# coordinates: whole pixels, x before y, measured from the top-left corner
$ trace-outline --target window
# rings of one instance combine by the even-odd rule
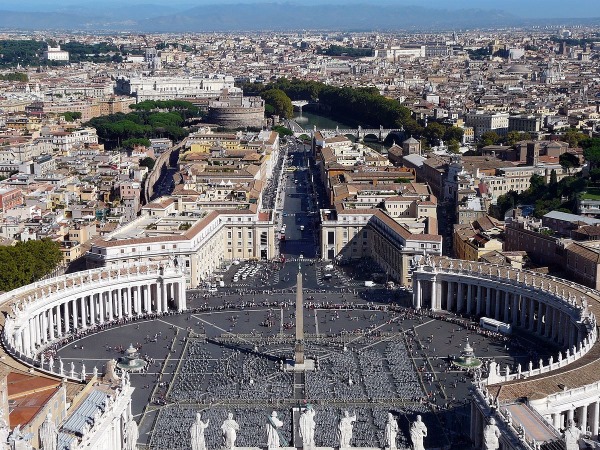
[[[242,237],[242,233],[240,230],[238,233],[238,238],[241,239]]]

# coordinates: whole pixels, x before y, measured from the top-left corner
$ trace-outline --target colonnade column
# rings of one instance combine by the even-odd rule
[[[114,310],[115,296],[116,290],[111,290],[107,292],[108,296],[108,310],[109,320],[113,320],[115,316],[114,314]]]
[[[555,308],[553,308],[552,329],[552,337],[551,335],[552,340],[556,341],[558,340],[559,326],[559,311]]]
[[[90,310],[90,325],[93,326],[96,324],[96,316],[97,312],[96,297],[97,294],[93,294],[89,296]]]
[[[587,430],[587,420],[588,406],[589,405],[585,404],[580,408],[579,414],[580,418],[580,422],[579,425],[581,430],[585,433]]]
[[[141,309],[141,304],[140,297],[139,286],[135,286],[133,289],[133,296],[135,313],[139,316],[142,312]]]
[[[40,315],[39,333],[40,335],[40,343],[43,344],[47,342],[48,338],[48,321],[47,317],[46,312],[42,312]]]
[[[534,329],[534,317],[535,303],[534,299],[528,299],[529,301],[528,310],[529,308],[529,323],[528,330],[532,331],[533,333]]]
[[[501,290],[497,288],[496,287],[495,298],[495,310],[494,317],[496,320],[500,320],[500,304]]]
[[[117,317],[120,319],[124,318],[123,317],[123,303],[125,303],[125,294],[126,290],[124,289],[119,288],[117,291]]]
[[[57,337],[62,337],[63,333],[62,314],[61,307],[65,304],[58,304],[56,308],[56,319]]]
[[[54,318],[53,307],[52,307],[47,310],[47,328],[44,332],[48,338],[49,341],[53,341],[55,336],[54,329]]]
[[[460,312],[462,310],[463,304],[464,299],[463,296],[464,287],[462,282],[458,282],[457,298],[456,311],[456,312]]]
[[[503,319],[502,321],[506,323],[510,323],[510,294],[508,291],[504,291],[504,314]]]
[[[414,289],[415,295],[415,309],[420,309],[421,307],[421,281],[417,279],[416,282],[415,291]]]
[[[512,324],[515,328],[518,324],[518,319],[519,311],[518,307],[519,301],[519,295],[514,293],[513,292],[512,305]]]
[[[481,314],[482,306],[482,293],[483,287],[480,285],[478,285],[477,289],[476,308],[476,314],[479,315]]]
[[[470,282],[467,286],[467,293],[466,310],[467,314],[471,314],[472,310],[472,288],[473,286]]]
[[[488,286],[486,289],[486,314],[485,312],[486,317],[491,318],[491,288]]]
[[[105,296],[106,292],[101,292],[98,294],[98,312],[99,324],[103,324],[105,319],[105,303],[106,299]]]
[[[168,310],[167,296],[166,285],[164,280],[161,280],[160,286],[161,290],[161,294],[162,310],[165,312],[169,311]]]
[[[447,282],[448,289],[446,293],[446,311],[452,311],[452,300],[454,300],[454,284],[451,280]]]
[[[87,325],[86,309],[85,300],[85,296],[80,297],[80,309],[81,327],[86,329]]]
[[[553,308],[548,305],[546,305],[545,309],[544,320],[545,324],[544,335],[547,339],[551,338],[553,322],[553,314],[554,308]]]
[[[537,326],[537,334],[540,335],[542,334],[543,322],[543,311],[544,303],[540,301],[538,301]]]
[[[69,303],[71,302],[66,302],[63,304],[64,310],[64,335],[68,334],[70,330],[70,326],[69,322],[71,315],[70,317],[69,310]]]
[[[178,302],[177,300],[178,311],[182,311],[187,309],[187,302],[185,294],[185,281],[183,282],[179,282],[178,285],[179,290],[178,291]]]
[[[593,438],[595,438],[598,434],[599,423],[600,417],[600,401],[595,401],[597,402],[592,403],[591,420],[591,433]]]
[[[31,350],[30,331],[28,326],[27,324],[22,331],[23,335],[22,338],[23,342],[23,346],[22,353],[26,353],[24,354],[29,355],[31,354]]]

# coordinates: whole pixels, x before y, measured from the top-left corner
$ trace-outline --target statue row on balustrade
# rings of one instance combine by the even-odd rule
[[[315,448],[315,419],[316,411],[309,403],[304,409],[299,417],[298,432],[304,450],[310,450]],[[265,428],[266,440],[268,449],[275,449],[288,445],[279,433],[279,428],[283,427],[283,423],[278,417],[277,411],[273,411],[266,421]],[[350,448],[352,443],[353,424],[356,420],[356,414],[350,415],[349,411],[345,411],[338,424],[339,449]],[[222,450],[233,450],[240,426],[235,420],[232,413],[228,413],[228,418],[221,424],[222,440]],[[207,450],[204,432],[209,425],[209,420],[203,423],[201,414],[197,413],[195,421],[190,429],[191,444],[192,450]],[[410,428],[410,434],[413,450],[424,450],[423,440],[427,435],[427,428],[419,415]],[[391,450],[397,450],[396,444],[399,427],[393,415],[389,412],[385,428],[385,448]]]

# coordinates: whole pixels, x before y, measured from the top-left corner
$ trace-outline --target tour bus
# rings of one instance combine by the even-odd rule
[[[511,325],[491,318],[483,317],[480,320],[480,326],[484,329],[501,333],[506,334],[511,334],[512,330]]]

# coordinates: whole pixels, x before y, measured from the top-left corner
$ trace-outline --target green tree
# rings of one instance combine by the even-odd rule
[[[529,133],[516,131],[512,131],[507,133],[506,140],[507,145],[511,146],[516,144],[517,142],[525,140],[531,140],[531,136]]]
[[[59,114],[64,117],[65,121],[69,122],[73,122],[82,118],[82,113],[80,112],[74,112],[69,111]]]
[[[141,159],[139,164],[141,168],[142,167],[147,167],[149,171],[153,171],[151,170],[153,169],[155,164],[155,160],[153,158],[149,157],[144,157],[146,158]]]
[[[423,132],[423,136],[428,140],[429,145],[434,146],[439,145],[440,140],[444,137],[446,130],[444,126],[436,122],[430,122],[425,128]]]
[[[122,142],[122,146],[125,148],[129,149],[133,149],[134,147],[139,146],[150,147],[151,143],[149,139],[143,138],[130,138],[132,139],[127,139]]]
[[[0,290],[8,291],[33,282],[47,275],[53,271],[62,260],[62,256],[59,244],[48,239],[42,240],[35,240],[24,242],[20,242],[13,246],[0,247]]]
[[[487,131],[482,134],[480,138],[480,146],[483,147],[490,145],[494,145],[498,143],[500,140],[500,136],[495,132],[491,131]]]
[[[590,168],[596,167],[600,162],[600,139],[596,138],[591,139],[587,139],[580,142],[584,149],[583,152],[584,157],[590,164]]]
[[[563,141],[568,143],[570,148],[576,148],[580,146],[580,142],[588,138],[588,136],[575,129],[571,128],[566,131],[562,137]]]
[[[0,80],[9,81],[23,82],[27,82],[29,81],[28,76],[26,73],[14,72],[13,73],[9,73],[4,75],[0,75]]]
[[[290,99],[283,90],[279,89],[270,89],[261,93],[261,97],[264,99],[266,104],[271,105],[274,109],[276,114],[280,116],[280,117],[289,118],[293,117],[293,106]]]
[[[273,129],[272,130],[278,133],[280,137],[290,136],[294,134],[293,131],[285,127],[281,126],[275,126],[271,128]]]
[[[453,139],[448,142],[448,150],[452,153],[456,154],[459,153],[460,149],[460,143],[457,141]]]
[[[464,130],[461,128],[454,126],[448,126],[445,132],[443,137],[444,141],[449,141],[454,140],[460,143],[462,141],[464,134]]]
[[[566,169],[568,169],[580,166],[579,159],[575,154],[568,152],[564,152],[566,153],[561,154],[559,158],[559,162],[562,167]]]

